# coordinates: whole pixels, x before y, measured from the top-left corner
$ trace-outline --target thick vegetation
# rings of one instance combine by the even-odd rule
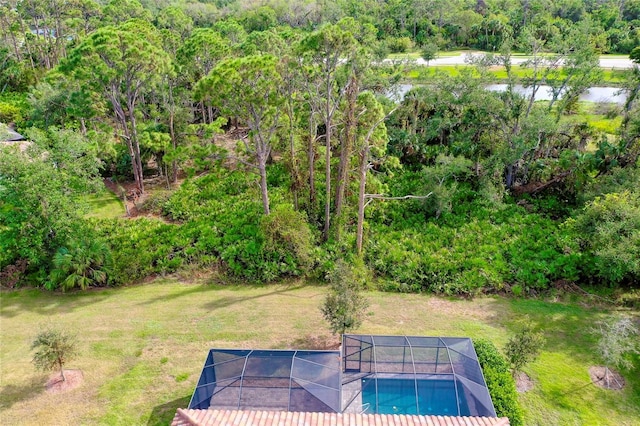
[[[0,278],[5,286],[32,285],[61,290],[123,284],[189,267],[215,269],[237,279],[266,282],[285,277],[308,276],[325,279],[340,259],[359,259],[385,290],[472,295],[491,290],[533,295],[565,282],[608,287],[637,286],[640,277],[638,180],[640,70],[637,66],[624,74],[625,104],[588,106],[579,102],[580,95],[603,79],[597,58],[604,52],[629,53],[638,43],[638,2],[601,2],[453,3],[448,6],[407,1],[362,3],[346,1],[280,4],[222,3],[48,2],[22,0],[0,7],[1,42],[0,121],[13,125],[32,142],[18,149],[5,142],[0,157]],[[380,60],[388,53],[414,49],[432,60],[439,48],[481,48],[494,53],[452,76],[434,73],[428,86],[412,88],[398,105],[387,96],[409,70]],[[86,218],[85,196],[102,185],[100,181],[133,182],[124,193],[146,217],[134,220]],[[507,83],[503,91],[488,91],[496,65]],[[514,49],[527,53],[523,67],[513,67]],[[162,191],[148,187],[151,176],[168,188]],[[547,101],[534,96],[549,89]]]
[[[489,390],[496,413],[499,417],[508,417],[511,425],[516,426],[524,424],[523,414],[518,402],[515,382],[510,372],[509,366],[507,362],[491,341],[484,339],[478,339],[473,342],[479,361],[482,368],[485,381]]]

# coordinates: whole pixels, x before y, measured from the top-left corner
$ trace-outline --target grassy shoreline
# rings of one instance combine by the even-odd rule
[[[209,278],[188,282],[170,276],[137,286],[66,294],[48,293],[32,289],[1,292],[0,316],[2,325],[0,424],[51,424],[167,424],[178,406],[187,406],[208,349],[212,347],[297,348],[310,347],[331,337],[318,309],[325,294],[325,287],[299,281],[263,286],[214,284]],[[640,376],[626,371],[627,387],[621,392],[605,391],[589,384],[588,366],[599,363],[593,349],[594,340],[589,331],[594,321],[607,313],[607,309],[535,300],[484,297],[473,300],[447,299],[425,295],[367,292],[371,307],[364,323],[357,333],[462,336],[491,339],[500,349],[517,328],[519,319],[526,315],[545,332],[547,340],[540,359],[524,370],[536,381],[536,389],[520,396],[528,424],[633,424],[640,415]],[[31,364],[30,342],[38,330],[51,322],[78,335],[81,355],[67,367],[83,370],[85,379],[81,387],[64,394],[50,395],[42,387],[47,375],[36,372]]]
[[[465,71],[471,71],[473,75],[480,77],[473,65],[440,65],[420,66],[415,65],[405,73],[405,81],[415,84],[421,84],[430,82],[438,75],[458,76]],[[624,81],[625,70],[610,69],[608,70],[603,70],[603,80],[599,83],[592,86],[594,87],[621,87]],[[505,83],[509,81],[504,67],[493,67],[488,70],[488,74],[494,79],[496,83]],[[526,78],[531,69],[514,66],[512,71],[515,76],[520,79]]]

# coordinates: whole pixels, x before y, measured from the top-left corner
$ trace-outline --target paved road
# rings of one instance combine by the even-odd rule
[[[600,67],[607,69],[627,69],[632,67],[633,63],[629,58],[600,58]],[[481,53],[473,53],[456,56],[448,57],[441,57],[429,62],[429,65],[464,65],[470,55],[477,56],[483,55]],[[526,61],[528,58],[518,57],[512,57],[512,63],[516,65]],[[420,58],[415,61],[420,65],[426,65],[426,61]]]

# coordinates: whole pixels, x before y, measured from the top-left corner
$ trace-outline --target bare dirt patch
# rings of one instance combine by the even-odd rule
[[[52,374],[45,386],[47,392],[53,394],[62,393],[79,387],[84,381],[82,370],[64,370],[65,380],[63,381],[59,371]]]
[[[519,372],[515,378],[516,388],[518,393],[524,393],[534,388],[534,382],[527,374],[523,372]]]
[[[623,377],[616,371],[610,368],[609,369],[608,377],[606,377],[606,367],[602,366],[593,366],[589,368],[589,374],[592,381],[596,386],[606,389],[613,390],[619,390],[623,389],[625,385],[625,381]]]

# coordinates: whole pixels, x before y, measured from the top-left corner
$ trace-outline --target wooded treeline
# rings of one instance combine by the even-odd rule
[[[637,285],[640,274],[640,204],[638,158],[640,151],[639,67],[628,70],[624,84],[626,104],[597,104],[595,114],[606,118],[604,128],[580,114],[579,96],[602,79],[597,56],[604,51],[628,51],[638,43],[636,2],[494,2],[297,2],[250,5],[242,2],[142,4],[134,0],[114,0],[105,4],[88,2],[20,1],[2,7],[0,122],[15,123],[33,143],[25,152],[5,147],[0,156],[0,277],[6,286],[29,283],[53,289],[120,284],[186,267],[216,268],[234,277],[263,281],[304,274],[323,279],[338,258],[353,258],[386,289],[466,294],[508,288],[514,293],[535,292],[561,282],[602,285]],[[405,72],[401,65],[381,60],[400,44],[491,48],[496,54],[455,76],[437,75],[428,86],[413,89],[399,105],[387,98]],[[153,191],[138,208],[157,217],[134,220],[88,220],[82,217],[82,196],[101,186],[100,178],[136,182],[135,197],[145,194],[145,179],[153,176],[169,189]],[[505,92],[489,92],[491,66],[503,66],[508,76]],[[514,48],[529,53],[524,76],[511,65]],[[538,102],[533,98],[543,85],[551,86],[551,100]],[[614,28],[626,28],[625,44],[613,44]],[[481,27],[494,17],[505,24],[501,31]],[[611,11],[611,28],[597,18]],[[521,95],[518,86],[530,87],[531,95]]]

